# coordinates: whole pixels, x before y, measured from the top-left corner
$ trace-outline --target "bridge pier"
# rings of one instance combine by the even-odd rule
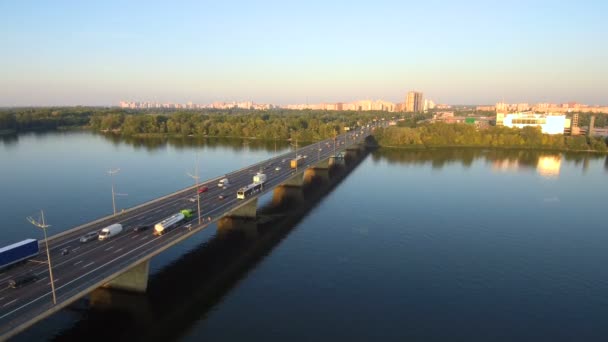
[[[329,183],[330,178],[329,175],[329,167],[319,167],[315,166],[306,170],[304,174],[304,183],[309,184],[313,183],[315,181],[320,181],[324,183]]]
[[[256,221],[247,218],[237,217],[224,217],[217,221],[217,232],[219,236],[224,235],[236,232],[242,233],[246,238],[250,239],[254,239],[258,237],[258,232],[257,225]]]
[[[149,259],[135,266],[123,273],[118,276],[109,282],[103,285],[104,288],[108,288],[128,291],[133,292],[145,293],[147,289],[149,272]]]
[[[243,201],[247,201],[241,206],[233,210],[224,216],[230,217],[243,218],[255,219],[257,216],[257,207],[258,201],[257,197],[252,199]]]
[[[301,186],[283,185],[277,185],[273,191],[273,196],[272,201],[273,205],[279,207],[295,203],[295,204],[303,202],[304,198]]]

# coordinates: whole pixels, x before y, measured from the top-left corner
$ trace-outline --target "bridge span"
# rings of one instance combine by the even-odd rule
[[[208,187],[207,191],[200,195],[200,224],[197,209],[197,203],[189,200],[198,195],[196,186],[189,187],[129,209],[115,215],[107,216],[49,237],[49,249],[53,266],[54,281],[57,303],[53,304],[48,270],[46,252],[42,247],[40,254],[29,262],[11,268],[0,273],[0,340],[8,339],[100,287],[113,288],[138,292],[147,291],[149,260],[156,255],[199,232],[218,220],[227,217],[256,218],[257,198],[273,189],[276,196],[291,196],[294,188],[298,188],[313,177],[327,178],[330,165],[341,162],[337,154],[356,153],[370,134],[373,127],[366,127],[355,132],[351,132],[286,153],[216,178],[199,183],[198,187]],[[153,235],[153,229],[135,232],[134,227],[153,224],[186,208],[192,209],[194,217],[159,236]],[[95,241],[80,244],[78,240],[84,234],[97,231],[114,223],[121,223],[125,229],[122,233],[106,241]],[[243,199],[237,199],[236,193],[238,189],[252,183],[253,175],[260,171],[268,176],[261,191],[250,195]],[[10,288],[7,283],[9,279],[32,272],[38,276],[38,281],[16,289]],[[291,160],[298,155],[302,157],[297,169],[289,167]],[[218,187],[218,180],[227,177],[230,183],[229,188]],[[69,248],[70,254],[62,255],[63,248]]]

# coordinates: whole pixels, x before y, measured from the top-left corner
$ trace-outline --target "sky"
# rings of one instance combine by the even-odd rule
[[[252,100],[257,103],[291,104],[295,103],[346,102],[362,99],[381,99],[402,103],[408,90],[418,90],[437,103],[460,104],[492,104],[503,99],[507,102],[575,102],[608,105],[608,1],[434,1],[341,1],[319,0],[295,1],[113,1],[7,1],[0,2],[0,106],[89,105],[117,105],[120,100],[171,102],[175,103]]]

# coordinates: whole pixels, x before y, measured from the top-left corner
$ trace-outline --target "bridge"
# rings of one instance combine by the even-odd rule
[[[198,188],[207,187],[207,191],[200,195],[200,219],[197,210],[197,186],[192,186],[142,204],[114,215],[104,217],[49,237],[49,248],[53,269],[56,303],[53,303],[47,261],[46,250],[41,246],[39,255],[26,263],[11,268],[0,273],[0,340],[6,340],[99,288],[117,289],[145,293],[148,281],[149,259],[217,222],[219,227],[230,217],[252,219],[256,217],[258,198],[267,192],[274,191],[273,198],[298,199],[302,185],[314,178],[327,179],[331,165],[343,163],[343,155],[358,154],[373,127],[365,127],[360,129],[283,154],[222,176],[199,183]],[[194,214],[192,219],[177,225],[162,235],[153,235],[153,229],[137,231],[132,228],[144,225],[153,225],[183,209],[191,209]],[[80,237],[90,232],[95,232],[114,223],[121,223],[124,229],[122,233],[105,241],[78,242]],[[252,183],[252,177],[258,172],[268,175],[261,191],[238,200],[236,194],[238,189]],[[33,273],[38,276],[37,281],[16,289],[10,288],[6,282],[14,277]],[[230,184],[227,188],[219,187],[218,180],[228,177]],[[294,169],[289,163],[297,156],[301,156],[299,165]],[[62,252],[67,247],[71,252],[65,256]]]

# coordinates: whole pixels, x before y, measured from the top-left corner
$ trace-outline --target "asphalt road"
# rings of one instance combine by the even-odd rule
[[[204,222],[198,225],[197,202],[188,200],[196,196],[196,186],[181,190],[162,199],[151,201],[119,215],[61,234],[49,240],[49,245],[58,307],[62,307],[72,302],[127,268],[151,257],[205,228],[211,223],[245,202],[236,198],[238,188],[251,184],[254,173],[261,171],[267,175],[264,191],[250,197],[257,197],[292,177],[295,171],[288,165],[297,153],[293,151],[202,183],[198,187],[207,186],[208,190],[200,195],[201,216]],[[15,328],[32,321],[36,321],[53,307],[46,251],[41,243],[41,252],[37,257],[0,273],[0,339]],[[307,157],[299,168],[303,170],[307,167],[334,154],[333,138],[298,149],[297,154]],[[191,220],[180,222],[161,236],[153,236],[153,227],[143,231],[134,231],[135,226],[152,225],[182,210],[191,208],[194,215]],[[97,231],[113,223],[120,223],[123,227],[123,232],[105,241],[92,240],[86,243],[79,242],[79,238],[86,233]],[[353,144],[361,141],[370,130],[366,129],[356,137],[354,132],[338,136],[336,150],[340,151]],[[9,279],[32,272],[38,276],[37,281],[15,289],[8,286]],[[226,188],[218,188],[218,180],[225,177],[229,179],[230,185]],[[66,255],[61,255],[64,247],[71,251]],[[191,230],[183,227],[188,224],[192,224]]]

